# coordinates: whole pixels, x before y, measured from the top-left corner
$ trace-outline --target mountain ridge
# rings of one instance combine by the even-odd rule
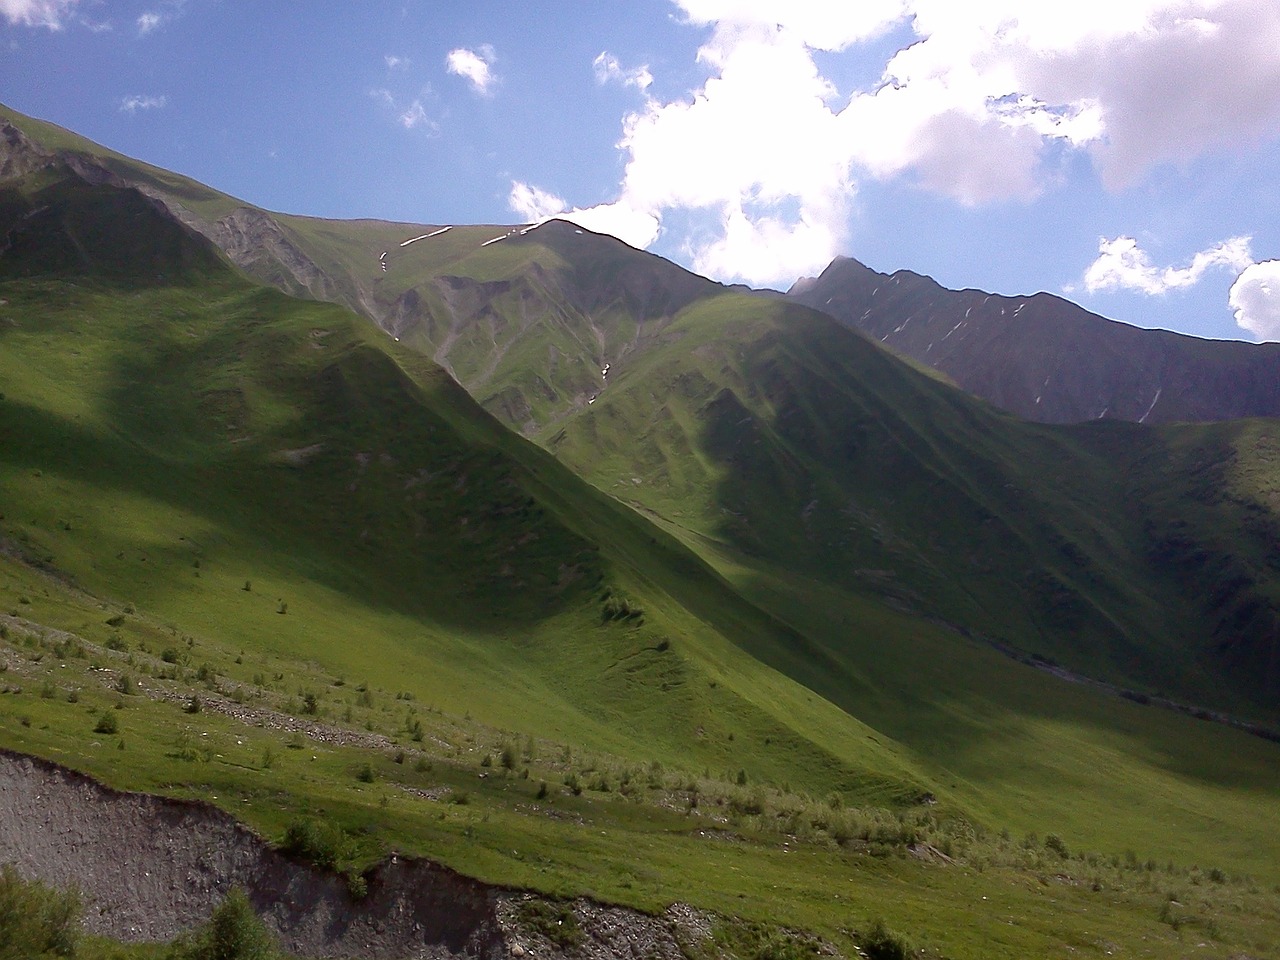
[[[972,289],[951,290],[909,269],[883,275],[852,258],[839,257],[818,276],[799,280],[785,295],[792,300],[825,311],[859,332],[939,371],[961,388],[1027,420],[1049,423],[1071,423],[1107,417],[1145,423],[1200,422],[1280,415],[1280,344],[1203,339],[1169,331],[1141,328],[1099,316],[1046,291],[1027,296],[1005,296]]]

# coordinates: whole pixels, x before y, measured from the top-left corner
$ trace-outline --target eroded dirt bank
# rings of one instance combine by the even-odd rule
[[[288,951],[307,956],[383,958],[547,956],[558,951],[535,931],[520,928],[517,905],[527,895],[482,884],[428,861],[391,857],[368,875],[368,896],[353,901],[344,880],[286,858],[221,810],[205,804],[113,790],[88,777],[41,759],[0,749],[0,862],[12,862],[23,875],[52,884],[79,888],[86,902],[85,923],[91,931],[128,941],[164,940],[204,921],[229,888],[240,885]],[[589,959],[683,960],[681,946],[708,935],[709,917],[677,905],[659,917],[577,900],[571,905],[584,939],[571,953]]]

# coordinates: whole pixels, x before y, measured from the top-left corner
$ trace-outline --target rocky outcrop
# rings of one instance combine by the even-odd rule
[[[204,921],[232,886],[240,886],[288,951],[304,956],[426,958],[544,956],[559,952],[588,960],[611,958],[682,960],[681,946],[709,934],[708,916],[679,904],[658,917],[582,900],[567,903],[581,933],[579,943],[563,949],[521,923],[522,906],[532,895],[484,884],[428,860],[390,856],[365,875],[367,894],[354,898],[345,878],[287,858],[220,809],[208,804],[113,790],[88,777],[42,759],[0,750],[0,862],[13,863],[22,875],[56,886],[78,888],[86,902],[86,927],[93,932],[127,941],[167,940]]]

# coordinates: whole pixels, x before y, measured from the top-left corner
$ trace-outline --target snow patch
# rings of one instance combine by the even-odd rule
[[[419,240],[428,239],[442,234],[452,229],[452,225],[449,225],[430,233],[411,238],[399,244],[399,246],[404,247]]]
[[[1158,388],[1152,401],[1147,410],[1139,420],[1138,423],[1144,423],[1154,408],[1160,397],[1163,388]]]

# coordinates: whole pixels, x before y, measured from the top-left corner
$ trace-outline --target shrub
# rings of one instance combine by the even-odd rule
[[[579,945],[583,940],[583,935],[576,918],[568,903],[532,899],[521,902],[517,908],[517,915],[520,925],[527,930],[543,937],[562,949],[568,949]]]
[[[45,955],[68,957],[75,954],[80,931],[81,901],[75,891],[59,891],[39,883],[22,880],[11,866],[5,865],[0,868],[0,960],[16,960]]]
[[[1063,859],[1069,858],[1069,851],[1064,841],[1055,834],[1049,834],[1045,839],[1044,844],[1045,848]]]
[[[912,953],[911,948],[903,938],[890,932],[881,919],[876,919],[867,933],[855,936],[857,944],[869,960],[908,960]]]
[[[284,853],[306,861],[321,869],[334,870],[345,852],[346,838],[340,828],[308,818],[292,821],[287,827],[280,846]]]
[[[179,940],[169,952],[170,960],[272,960],[279,956],[274,937],[254,911],[243,891],[235,887],[214,911],[206,924]]]
[[[360,781],[369,784],[375,782],[376,776],[371,764],[367,762],[357,771],[356,777]]]
[[[115,735],[118,731],[118,721],[114,712],[104,711],[100,716],[94,728],[95,733],[110,735]]]

